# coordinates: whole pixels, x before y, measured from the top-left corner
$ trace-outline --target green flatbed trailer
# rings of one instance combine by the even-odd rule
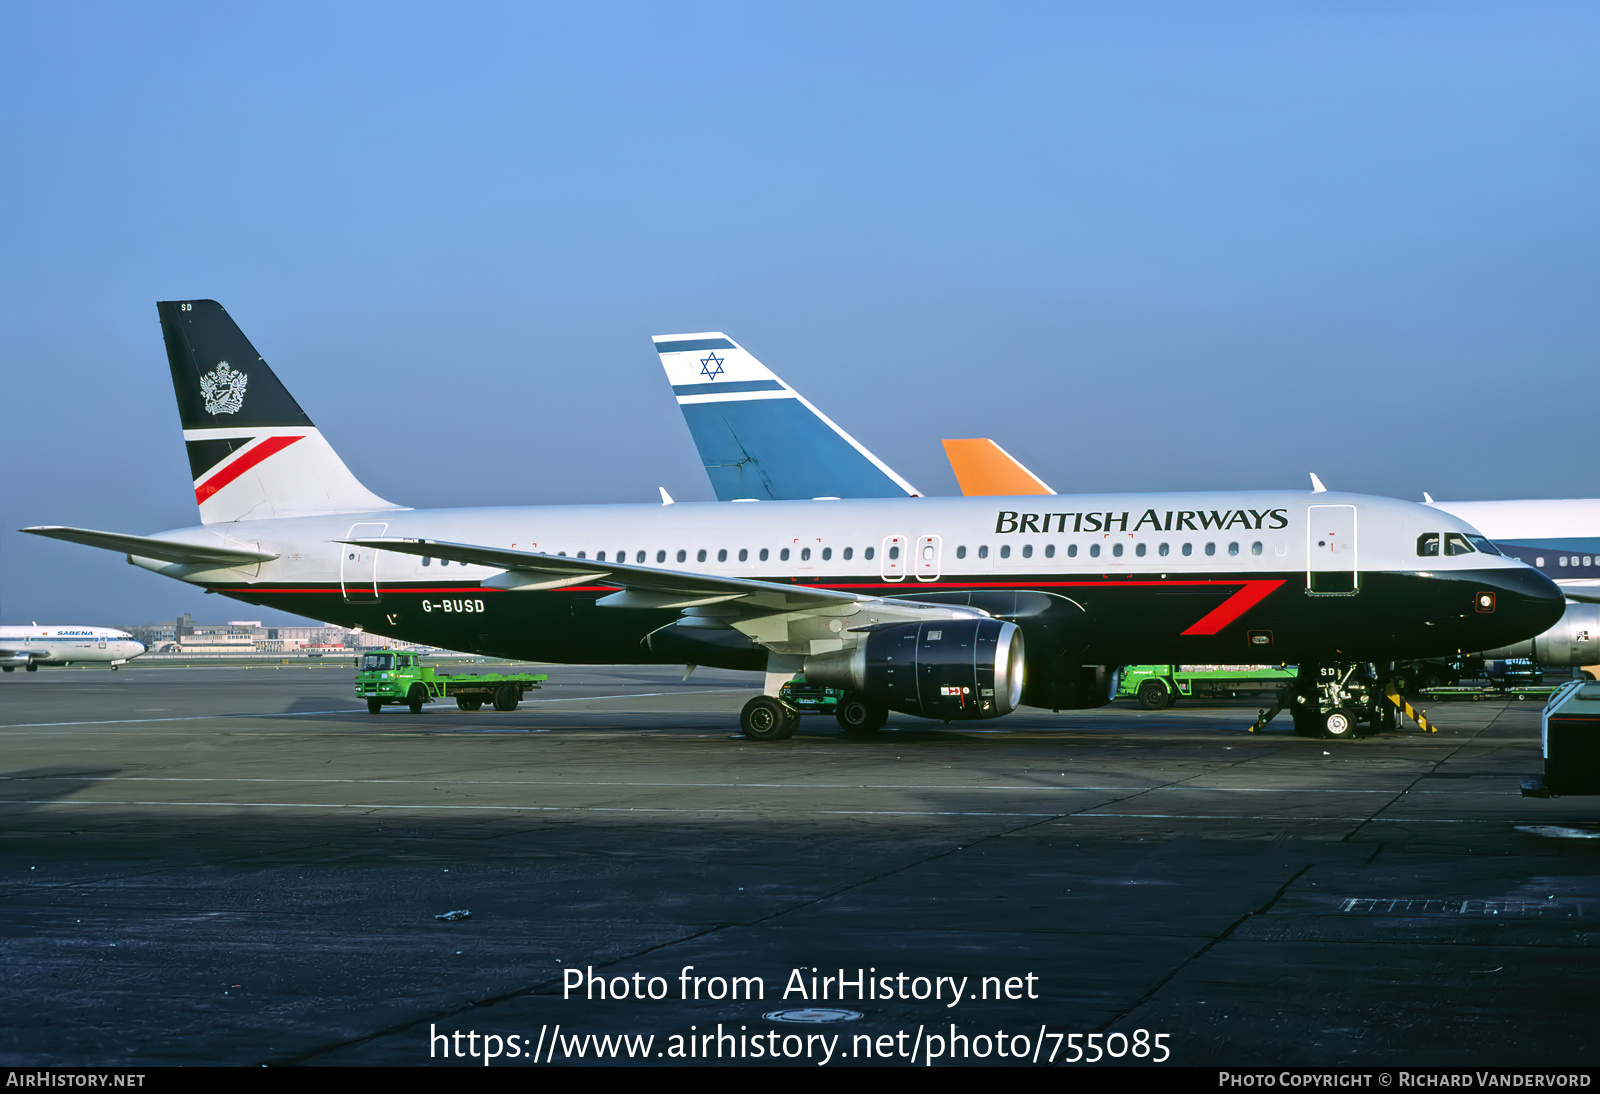
[[[1276,689],[1293,682],[1297,676],[1297,667],[1288,665],[1136,665],[1123,667],[1116,698],[1135,698],[1145,710],[1159,710],[1171,706],[1180,697],[1232,698],[1236,693]]]
[[[439,675],[434,666],[421,664],[417,654],[390,650],[377,650],[364,654],[359,665],[355,685],[356,698],[366,700],[368,712],[376,716],[384,705],[405,705],[413,713],[420,713],[424,704],[452,697],[462,711],[476,711],[487,703],[499,712],[515,710],[526,692],[540,688],[547,676],[543,674],[470,673]]]

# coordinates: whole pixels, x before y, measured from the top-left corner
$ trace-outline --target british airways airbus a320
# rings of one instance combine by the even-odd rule
[[[1294,709],[1297,727],[1344,737],[1376,717],[1375,691],[1356,686],[1365,665],[1504,645],[1540,633],[1562,614],[1562,594],[1543,574],[1500,554],[1467,523],[1424,505],[1354,494],[1271,492],[824,500],[418,510],[386,502],[358,482],[219,304],[198,300],[158,304],[202,524],[146,537],[49,525],[25,531],[125,553],[133,564],[245,601],[412,641],[509,657],[573,663],[690,663],[764,672],[765,686],[740,715],[748,737],[781,740],[799,723],[777,692],[794,674],[847,691],[838,716],[847,731],[874,731],[890,711],[947,721],[999,717],[1024,704],[1060,710],[1107,703],[1121,663],[1287,661],[1303,667]],[[663,357],[723,349],[686,336],[657,342]],[[1442,535],[1463,549],[1422,558],[1420,545]]]

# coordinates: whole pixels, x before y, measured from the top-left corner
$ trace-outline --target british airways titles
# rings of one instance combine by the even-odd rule
[[[1135,519],[1132,512],[1047,513],[1039,514],[1001,511],[997,514],[995,534],[1011,533],[1088,532],[1109,531],[1135,532],[1146,529],[1154,531],[1196,531],[1240,528],[1253,530],[1286,528],[1289,523],[1287,509],[1280,508],[1263,511],[1250,510],[1206,511],[1167,511],[1163,514],[1149,508]]]

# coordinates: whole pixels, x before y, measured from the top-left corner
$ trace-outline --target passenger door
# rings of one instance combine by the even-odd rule
[[[377,603],[379,599],[376,568],[377,552],[373,549],[343,543],[341,558],[341,584],[344,600],[348,603]],[[385,534],[387,523],[359,522],[352,525],[345,538],[350,539],[378,538]]]
[[[1314,594],[1350,595],[1358,592],[1357,539],[1356,533],[1357,523],[1356,508],[1351,505],[1311,505],[1307,511],[1307,592]]]

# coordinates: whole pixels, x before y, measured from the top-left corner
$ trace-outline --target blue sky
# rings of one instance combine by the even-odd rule
[[[1600,495],[1587,443],[1597,340],[1598,8],[1560,3],[674,4],[554,5],[8,5],[0,9],[0,371],[6,472],[0,483],[0,618],[100,623],[263,614],[128,567],[114,556],[15,533],[38,522],[148,533],[196,521],[154,308],[156,299],[220,299],[361,478],[380,494],[414,506],[653,500],[660,484],[684,500],[711,496],[649,344],[650,334],[725,329],[926,492],[955,493],[939,438],[992,435],[1062,491],[1301,487],[1312,469],[1334,488],[1454,498]]]

